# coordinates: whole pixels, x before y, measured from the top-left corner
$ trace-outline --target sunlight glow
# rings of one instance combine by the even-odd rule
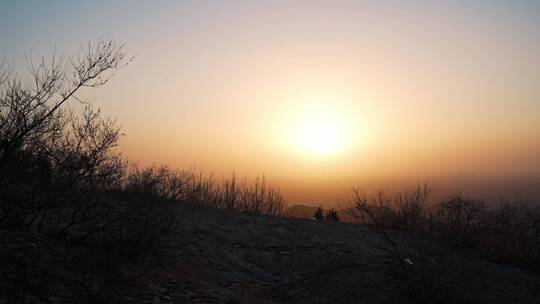
[[[360,91],[328,78],[318,80],[314,71],[295,81],[289,81],[284,85],[280,95],[268,101],[268,120],[264,123],[268,136],[269,150],[273,150],[283,160],[287,159],[297,165],[307,168],[319,168],[319,165],[338,164],[344,164],[353,157],[357,157],[372,147],[374,134],[377,134],[373,120],[375,111],[370,107],[373,97],[368,90]]]
[[[289,107],[287,121],[288,128],[285,135],[292,149],[304,157],[320,159],[325,158],[334,158],[349,151],[357,142],[359,138],[358,126],[351,106],[347,104],[346,99],[335,93],[311,90],[311,94],[302,96],[295,96],[296,103],[294,107]]]
[[[299,122],[297,131],[295,135],[296,139],[297,147],[301,151],[314,156],[322,157],[336,154],[344,147],[344,140],[343,136],[345,131],[340,125],[339,122],[329,117],[311,117],[303,121]]]

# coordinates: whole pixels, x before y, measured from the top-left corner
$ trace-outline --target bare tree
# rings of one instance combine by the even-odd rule
[[[478,242],[486,223],[487,210],[483,202],[473,200],[465,199],[457,195],[456,197],[437,205],[431,214],[429,223],[430,225],[428,235],[432,238],[445,241],[446,243],[450,243],[459,250],[468,248]]]
[[[87,106],[80,116],[67,110],[66,105],[73,100],[79,100],[78,93],[85,87],[95,88],[105,84],[112,76],[114,71],[127,63],[125,47],[110,41],[101,40],[94,44],[90,44],[75,57],[59,56],[54,55],[50,61],[42,59],[37,65],[29,58],[30,81],[24,81],[13,76],[10,69],[4,67],[0,73],[0,189],[0,227],[19,225],[41,229],[51,211],[61,205],[65,206],[69,200],[73,201],[73,197],[87,191],[102,192],[113,187],[123,173],[124,164],[118,153],[114,151],[120,136],[120,131],[114,120],[104,119],[99,112]],[[79,222],[79,214],[74,212],[70,223]]]
[[[0,171],[4,166],[15,151],[32,149],[34,140],[45,138],[58,131],[57,123],[63,106],[73,100],[80,100],[78,93],[84,88],[95,88],[104,85],[112,76],[114,71],[128,63],[124,45],[119,45],[111,40],[101,40],[94,44],[90,44],[75,57],[58,56],[54,55],[48,63],[43,57],[39,63],[35,63],[29,58],[28,63],[30,75],[30,81],[26,82],[13,76],[9,70],[4,69],[0,74]]]
[[[424,232],[429,223],[428,216],[424,206],[431,189],[425,184],[414,189],[402,192],[393,197],[389,197],[380,192],[376,198],[369,199],[358,190],[353,190],[353,199],[354,207],[347,211],[349,215],[368,225],[370,229],[381,237],[381,242],[377,247],[385,252],[389,261],[390,269],[400,284],[401,291],[416,303],[452,303],[464,301],[463,289],[468,283],[466,263],[462,262],[454,253],[429,240],[424,239]]]

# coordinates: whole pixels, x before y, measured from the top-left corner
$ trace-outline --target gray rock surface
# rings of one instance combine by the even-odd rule
[[[403,291],[403,283],[392,274],[394,266],[389,258],[384,239],[364,225],[286,218],[277,218],[238,212],[230,212],[186,204],[177,207],[180,231],[175,240],[174,258],[170,264],[168,276],[184,284],[185,295],[195,303],[375,303],[406,302]],[[450,266],[440,277],[460,281],[455,284],[459,293],[476,302],[495,303],[540,303],[540,278],[536,275],[510,266],[500,265],[468,255],[451,253],[445,256],[443,263]],[[420,267],[420,262],[415,260],[416,241],[401,238],[398,242],[405,252],[410,252],[411,269]],[[429,283],[440,278],[435,276]]]
[[[400,268],[395,257],[389,255],[388,244],[383,237],[363,225],[288,218],[278,218],[239,212],[230,212],[188,204],[174,204],[178,222],[178,231],[163,243],[160,253],[130,264],[115,264],[110,260],[79,249],[64,248],[62,243],[43,239],[30,233],[13,233],[0,230],[0,303],[165,303],[351,303],[540,303],[540,276],[510,266],[497,264],[466,254],[453,252],[429,241],[409,238],[395,231],[389,231],[400,250],[407,276],[395,275]]]

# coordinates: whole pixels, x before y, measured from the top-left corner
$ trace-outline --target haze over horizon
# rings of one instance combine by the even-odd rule
[[[0,51],[20,75],[25,73],[25,53],[36,59],[57,52],[70,54],[88,41],[109,36],[124,42],[135,59],[129,66],[119,71],[107,86],[85,96],[123,126],[122,152],[130,159],[142,164],[165,163],[175,168],[192,168],[221,176],[232,174],[249,177],[262,174],[282,188],[287,197],[300,202],[337,199],[341,191],[359,183],[373,187],[396,187],[434,177],[476,176],[475,181],[502,177],[530,190],[529,196],[536,197],[540,168],[540,4],[536,1],[455,1],[451,3],[428,2],[352,1],[212,1],[174,2],[91,1],[87,3],[67,1],[18,1],[3,4],[0,14]],[[532,178],[525,182],[515,176]]]

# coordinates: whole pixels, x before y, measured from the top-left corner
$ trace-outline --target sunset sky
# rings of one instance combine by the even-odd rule
[[[483,175],[537,175],[540,171],[540,1],[314,1],[0,1],[0,53],[15,64],[17,73],[24,76],[24,52],[36,58],[51,55],[54,49],[65,54],[76,53],[79,46],[103,36],[125,42],[135,61],[118,72],[108,85],[98,90],[86,91],[86,97],[119,122],[127,135],[122,139],[122,150],[127,157],[143,164],[164,163],[176,168],[192,168],[221,175],[235,171],[238,175],[251,176],[263,173],[270,179],[305,185],[334,184],[349,188],[356,177],[453,175],[466,172]],[[308,198],[290,194],[300,200]]]

